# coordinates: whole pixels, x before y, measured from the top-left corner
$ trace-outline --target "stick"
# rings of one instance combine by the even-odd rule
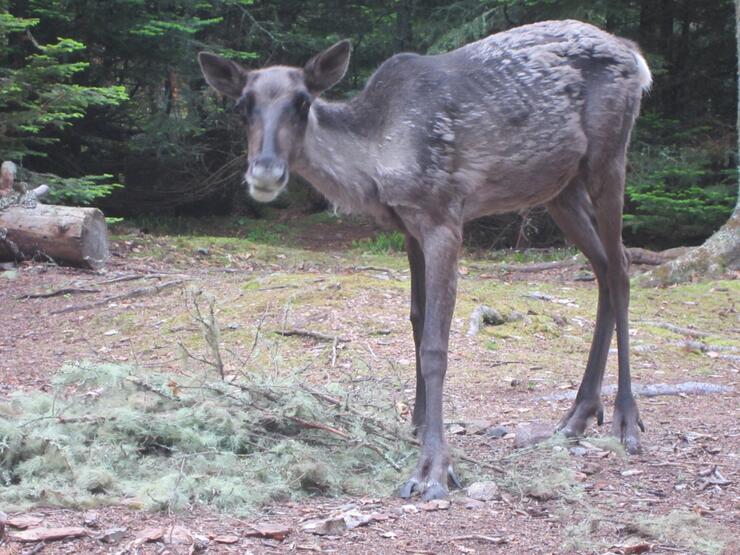
[[[185,275],[179,274],[171,274],[157,273],[155,274],[134,274],[121,276],[97,282],[96,284],[99,285],[115,283],[135,280],[140,279],[151,279],[158,278],[181,277],[186,278],[190,277]]]
[[[333,342],[336,340],[338,342],[349,342],[349,339],[336,336],[331,336],[316,332],[298,329],[288,329],[284,330],[276,330],[273,332],[284,337],[297,336],[310,338],[322,341]]]
[[[339,436],[346,439],[351,438],[348,434],[341,430],[319,423],[309,421],[293,416],[287,416],[287,418],[296,423],[306,428],[323,430],[328,432]]]
[[[483,541],[492,543],[497,544],[502,544],[507,543],[507,539],[500,537],[494,537],[476,534],[471,535],[465,535],[452,537],[447,541],[464,541],[468,540],[479,541]]]
[[[54,315],[94,309],[103,306],[112,302],[156,294],[164,290],[184,283],[185,279],[179,279],[153,286],[134,289],[124,293],[107,297],[99,301],[87,304],[70,306],[57,310],[51,312],[50,314]]]
[[[47,298],[71,294],[96,293],[100,292],[100,289],[82,288],[64,288],[44,293],[31,293],[17,296],[16,299],[20,300],[25,299]]]
[[[532,273],[577,265],[581,265],[582,261],[571,259],[567,260],[563,260],[529,264],[506,264],[498,266],[498,269],[508,272]]]

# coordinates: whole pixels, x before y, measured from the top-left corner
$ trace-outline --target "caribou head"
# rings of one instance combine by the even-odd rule
[[[292,166],[301,153],[312,103],[321,93],[338,83],[346,73],[350,56],[350,42],[343,40],[326,49],[309,60],[303,68],[283,66],[274,66],[258,70],[248,70],[237,63],[208,52],[200,52],[199,62],[206,81],[215,89],[226,96],[236,100],[236,108],[243,118],[246,125],[248,148],[248,167],[245,174],[245,180],[250,194],[256,201],[267,202],[274,200],[286,186]]]

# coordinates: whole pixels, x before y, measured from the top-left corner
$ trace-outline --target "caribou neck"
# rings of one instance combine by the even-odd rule
[[[359,97],[349,102],[329,102],[318,99],[312,103],[302,151],[296,163],[296,170],[343,213],[368,213],[383,221],[382,213],[386,211],[379,203],[375,178],[376,174],[373,138],[374,134],[373,123],[377,118],[366,112]]]

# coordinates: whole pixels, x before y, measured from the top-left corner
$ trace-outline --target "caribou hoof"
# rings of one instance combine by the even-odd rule
[[[604,411],[600,399],[597,398],[592,400],[583,400],[575,402],[574,404],[563,417],[556,427],[556,433],[560,433],[569,438],[583,436],[590,418],[595,418],[598,425],[601,426],[604,420]]]
[[[448,486],[457,489],[463,488],[461,482],[454,470],[450,463],[440,480],[433,477],[431,472],[427,472],[427,476],[423,476],[419,474],[418,469],[412,477],[402,484],[398,491],[398,495],[402,498],[407,499],[417,493],[421,495],[423,501],[427,501],[435,499],[442,499],[448,496]]]
[[[614,414],[612,424],[612,435],[620,439],[626,450],[630,454],[638,454],[642,452],[638,428],[642,432],[646,431],[644,425],[640,417],[636,402],[632,396],[620,399],[618,395],[615,405]]]

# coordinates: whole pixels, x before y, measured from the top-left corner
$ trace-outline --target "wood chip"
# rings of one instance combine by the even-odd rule
[[[253,526],[253,530],[243,533],[247,537],[255,537],[273,539],[280,541],[282,541],[291,533],[291,529],[287,526],[267,523]]]
[[[427,511],[448,510],[451,504],[449,500],[445,499],[434,499],[418,505],[421,510]]]
[[[26,542],[51,541],[86,536],[88,532],[85,528],[79,527],[70,527],[52,528],[41,527],[37,528],[30,528],[24,531],[9,534],[9,539],[13,541]]]
[[[233,544],[238,543],[239,537],[235,535],[220,535],[212,538],[212,542],[213,541],[217,543],[228,544]]]
[[[160,527],[151,527],[143,529],[136,534],[136,538],[133,543],[136,545],[140,545],[144,543],[150,542],[154,542],[160,540],[164,535],[164,529]]]
[[[14,528],[23,530],[32,527],[37,527],[43,522],[43,518],[29,515],[16,515],[18,516],[9,517],[7,520],[7,525]]]

